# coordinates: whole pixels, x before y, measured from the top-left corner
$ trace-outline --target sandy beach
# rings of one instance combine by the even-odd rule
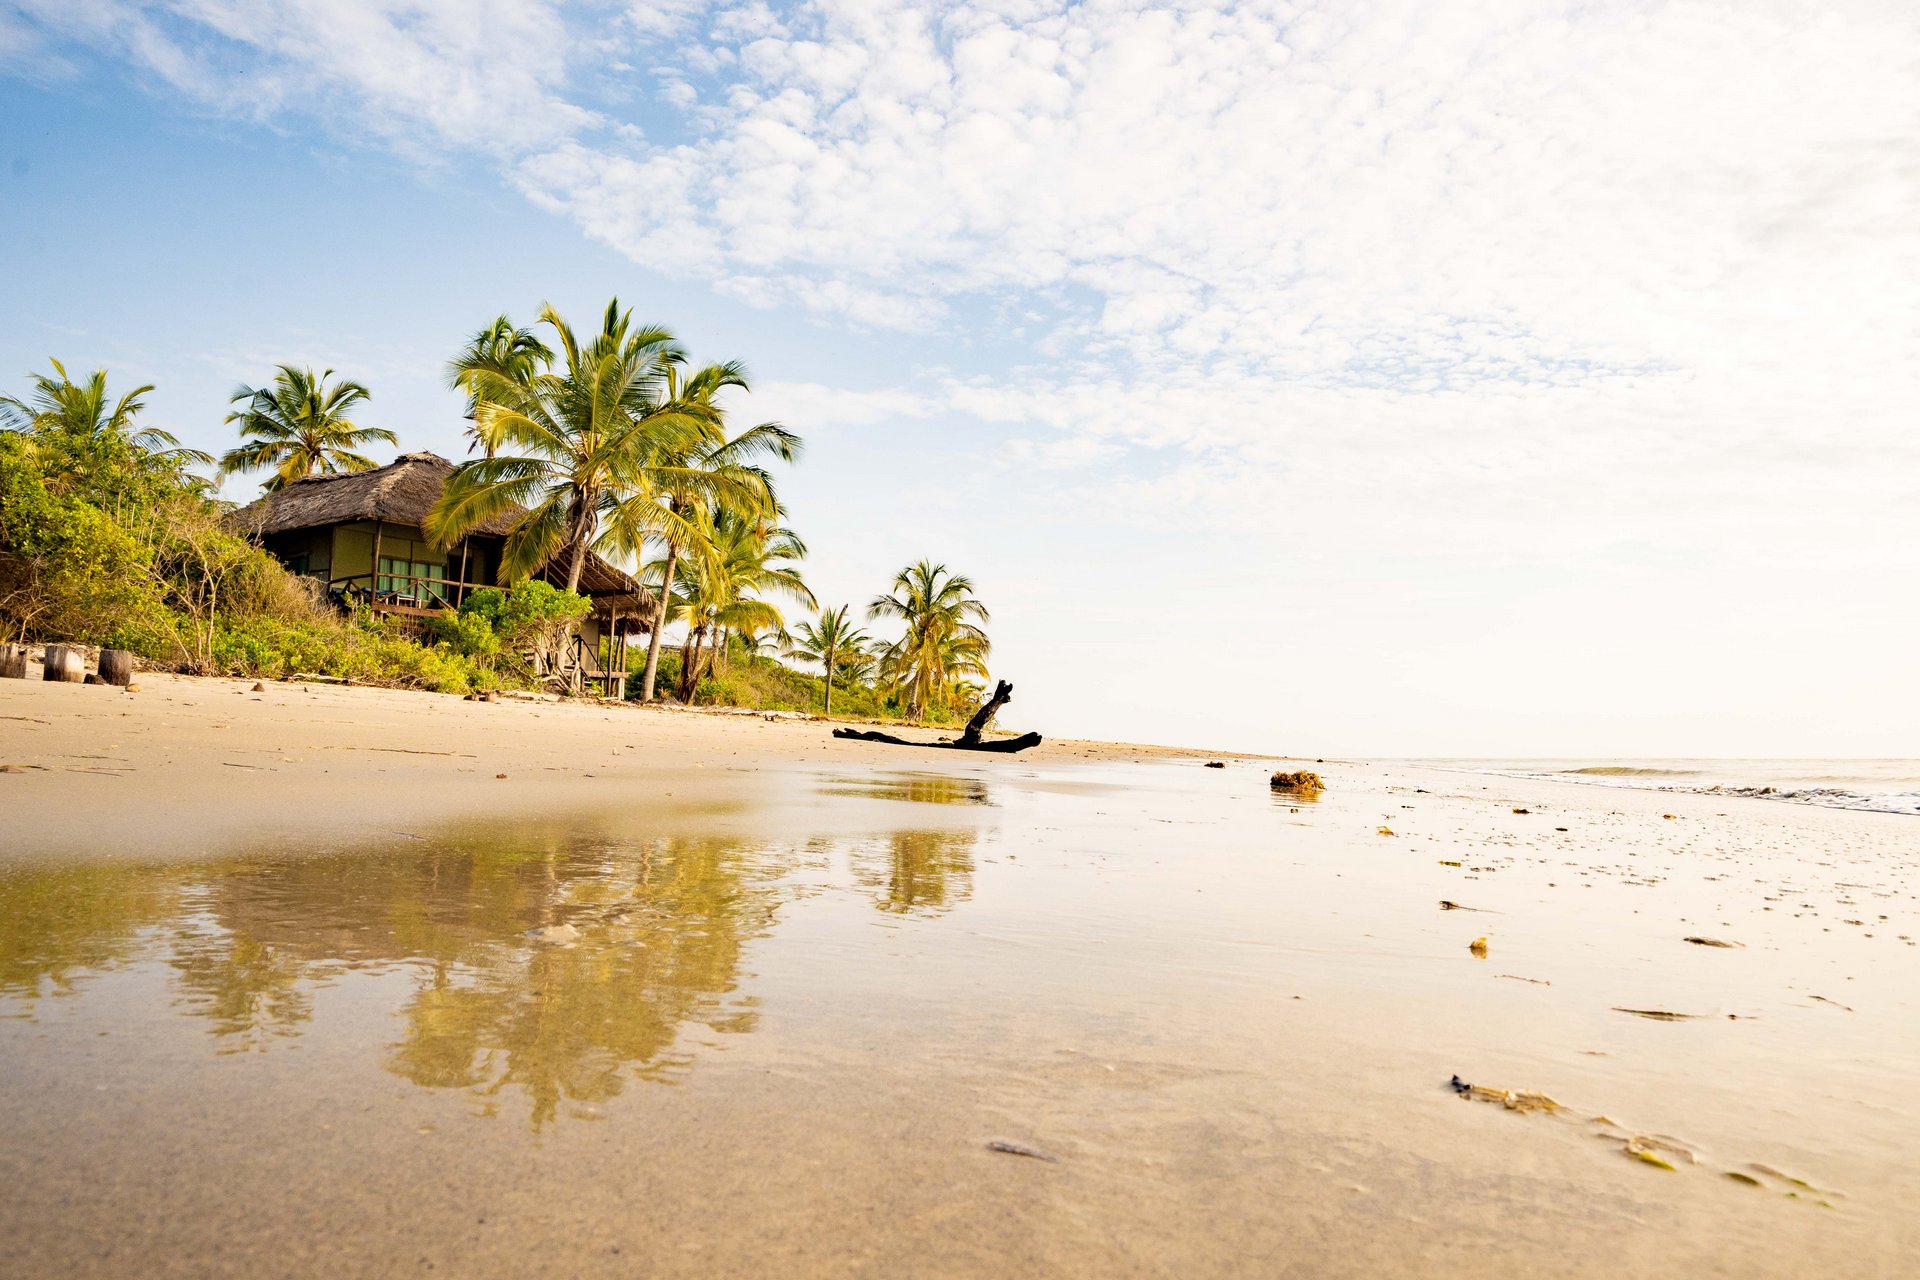
[[[140,692],[0,680],[0,1072],[9,1121],[0,1137],[0,1273],[13,1275],[1336,1276],[1900,1276],[1920,1270],[1920,1104],[1920,920],[1913,897],[1920,829],[1911,817],[1350,761],[1308,762],[1329,784],[1314,803],[1269,792],[1270,759],[1055,740],[1019,757],[984,757],[833,740],[821,722],[300,685],[142,675]]]

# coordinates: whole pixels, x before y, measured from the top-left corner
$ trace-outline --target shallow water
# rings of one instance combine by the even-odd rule
[[[871,773],[760,769],[731,804],[665,817],[634,811],[411,833],[374,849],[244,849],[206,860],[52,859],[12,849],[0,868],[0,1074],[11,1119],[0,1141],[0,1274],[526,1273],[625,1274],[1488,1274],[1650,1274],[1676,1266],[1747,1275],[1789,1262],[1837,1275],[1885,1275],[1920,1258],[1912,1213],[1920,1027],[1914,842],[1901,819],[1732,802],[1665,819],[1499,778],[1352,773],[1311,806],[1272,796],[1258,770],[1174,765],[1040,769],[998,761],[972,768]],[[1566,1105],[1551,1115],[1472,1105],[1447,1086],[1454,1075],[1489,1089],[1539,1089]],[[1634,1139],[1661,1141],[1671,1171],[1631,1157]],[[995,1140],[1044,1152],[1049,1162],[989,1150]]]
[[[1512,776],[1669,791],[1728,794],[1845,809],[1920,815],[1920,760],[1903,758],[1689,759],[1663,758],[1595,761],[1589,759],[1430,761],[1435,766]]]

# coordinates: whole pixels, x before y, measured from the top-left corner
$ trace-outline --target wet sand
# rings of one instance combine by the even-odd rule
[[[1920,923],[1912,895],[1920,835],[1911,818],[1342,762],[1320,767],[1331,789],[1312,805],[1269,795],[1264,762],[1075,743],[999,759],[831,741],[824,725],[344,690],[144,679],[142,694],[0,682],[0,764],[41,767],[0,774],[0,1092],[0,1275],[352,1274],[1301,1276],[1908,1275],[1920,1265],[1912,1151],[1920,1138]],[[1550,1112],[1455,1093],[1454,1075],[1483,1089],[1537,1090],[1565,1105]]]

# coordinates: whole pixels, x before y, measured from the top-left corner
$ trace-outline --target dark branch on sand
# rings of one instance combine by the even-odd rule
[[[835,738],[885,743],[895,745],[1002,753],[1015,753],[1040,744],[1043,739],[1038,733],[1028,733],[1015,738],[992,741],[984,741],[982,735],[986,726],[1011,697],[1012,684],[1004,680],[999,682],[994,694],[970,719],[960,738],[952,741],[917,742],[882,733],[841,728],[832,731]]]

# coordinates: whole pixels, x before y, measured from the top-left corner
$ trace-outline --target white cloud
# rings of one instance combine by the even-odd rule
[[[337,114],[352,128],[370,128],[394,145],[416,155],[453,146],[507,155],[549,144],[602,122],[599,114],[574,104],[568,96],[576,55],[591,51],[567,25],[553,0],[173,0],[147,5],[124,0],[15,0],[22,15],[34,23],[42,39],[87,45],[130,63],[208,108],[265,118],[288,109]]]

